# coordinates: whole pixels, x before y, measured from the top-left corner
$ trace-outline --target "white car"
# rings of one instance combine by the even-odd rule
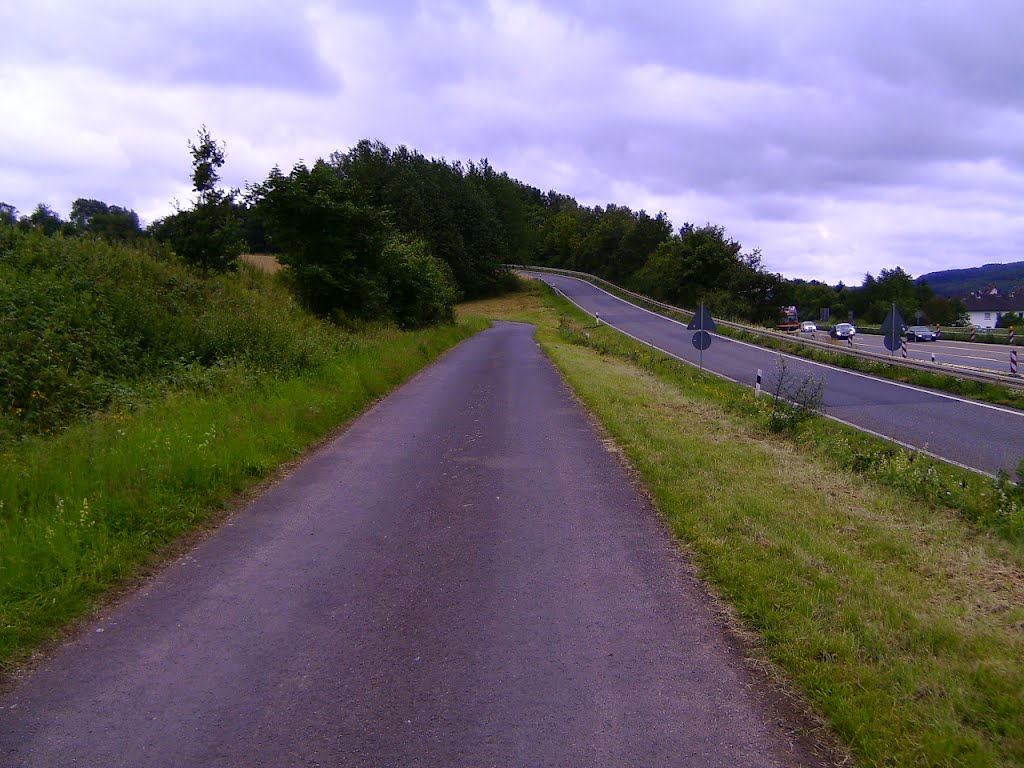
[[[800,330],[801,333],[812,333],[816,332],[817,328],[814,322],[809,321],[805,321],[801,323]]]

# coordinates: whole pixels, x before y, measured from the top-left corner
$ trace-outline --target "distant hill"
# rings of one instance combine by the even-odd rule
[[[917,278],[917,282],[926,282],[938,296],[962,297],[989,284],[994,284],[1004,293],[1017,286],[1024,285],[1024,261],[1019,262],[986,264],[980,267],[938,271],[922,275]]]

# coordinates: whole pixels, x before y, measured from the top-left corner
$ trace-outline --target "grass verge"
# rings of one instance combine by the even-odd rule
[[[33,438],[4,447],[0,459],[0,673],[86,610],[98,596],[158,557],[161,549],[183,533],[201,524],[238,494],[302,452],[458,342],[487,326],[481,319],[416,332],[374,330],[354,335],[324,364],[295,376],[260,374],[241,366],[224,370],[215,390],[178,392],[125,413],[110,414],[73,426],[57,436]]]
[[[1024,545],[1018,533],[1019,511],[1005,510],[999,483],[893,449],[890,445],[823,419],[812,419],[781,435],[766,430],[765,399],[643,347],[608,329],[590,327],[586,318],[567,303],[538,291],[464,307],[463,312],[537,323],[539,341],[570,384],[618,442],[688,550],[700,572],[760,640],[762,652],[795,683],[864,764],[882,766],[1007,766],[1024,764]],[[983,505],[959,498],[960,510],[939,501],[953,498],[951,488],[987,498]]]

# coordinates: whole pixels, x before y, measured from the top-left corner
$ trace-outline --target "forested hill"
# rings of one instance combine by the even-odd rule
[[[1024,284],[1024,261],[1002,264],[994,263],[972,268],[938,271],[919,276],[917,282],[926,282],[938,296],[963,297],[990,284],[996,285],[1001,291],[1006,292],[1012,288]]]

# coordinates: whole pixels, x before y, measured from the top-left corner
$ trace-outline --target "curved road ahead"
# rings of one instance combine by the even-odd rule
[[[824,412],[829,416],[969,468],[992,474],[1002,469],[1014,477],[1019,460],[1024,457],[1024,412],[970,401],[923,389],[900,384],[789,356],[789,370],[795,378],[810,375],[824,380]],[[698,354],[691,341],[693,333],[678,323],[624,301],[584,280],[553,273],[527,273],[553,286],[590,314],[599,314],[603,321],[675,356],[697,364]],[[704,368],[753,387],[758,368],[763,370],[765,386],[770,389],[777,377],[779,353],[717,335],[703,357]]]
[[[94,626],[0,700],[0,764],[7,766],[445,766],[773,766],[816,763],[805,745],[788,743],[790,728],[729,644],[705,596],[678,555],[669,535],[538,349],[530,325],[502,324],[465,342],[371,410],[207,540]]]

